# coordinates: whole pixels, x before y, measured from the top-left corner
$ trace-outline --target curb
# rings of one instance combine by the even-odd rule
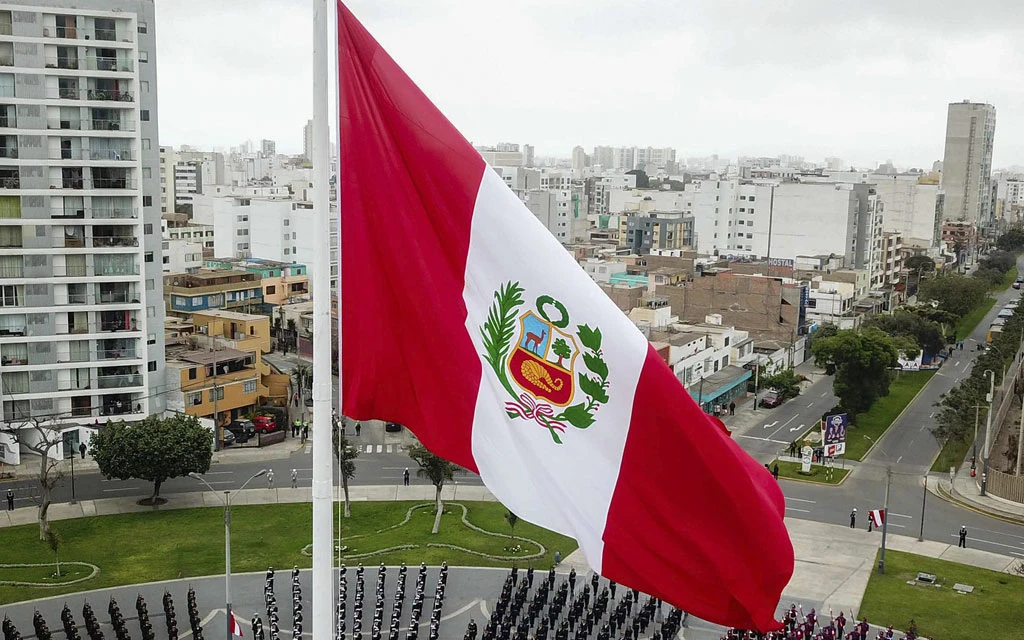
[[[930,487],[928,491],[949,503],[977,514],[1011,524],[1020,525],[1024,525],[1024,518],[1001,512],[991,511],[978,507],[959,496],[953,489],[945,490],[941,484],[936,484],[933,492]]]
[[[780,475],[779,480],[783,480],[792,481],[826,487],[840,487],[846,480],[852,476],[855,467],[851,467],[839,482],[835,483],[830,483],[807,479],[789,477]],[[779,461],[777,458],[771,462]]]

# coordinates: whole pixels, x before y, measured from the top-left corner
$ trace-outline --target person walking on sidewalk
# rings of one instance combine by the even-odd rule
[[[776,462],[773,467],[772,470],[772,474],[775,480],[778,481],[780,471],[778,463]]]
[[[856,519],[857,509],[853,508],[850,514],[850,528],[855,528],[856,526]]]
[[[357,421],[355,424],[354,428],[356,437],[359,437],[361,433],[361,423]]]
[[[406,467],[403,472],[403,485],[405,486],[409,486],[410,484],[410,472],[408,467]]]
[[[81,457],[84,460],[86,456],[87,446],[83,441],[79,446],[79,449]]]
[[[301,442],[304,443],[308,440],[309,432],[309,426],[308,422],[304,422],[301,433]]]
[[[273,489],[273,482],[274,474],[272,469],[269,469],[266,476],[267,478],[268,488]]]
[[[966,548],[967,529],[963,524],[959,531],[959,539],[958,548]]]
[[[731,401],[729,405],[729,408],[730,416],[735,416],[736,406],[735,402]]]
[[[9,488],[6,495],[7,499],[8,510],[10,511],[14,509],[14,495],[13,490]]]
[[[293,489],[297,488],[297,469],[293,468],[291,471],[291,484]]]

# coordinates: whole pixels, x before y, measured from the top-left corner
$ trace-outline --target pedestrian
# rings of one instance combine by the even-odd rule
[[[297,469],[293,468],[291,471],[291,481],[292,487],[293,489],[297,488]]]
[[[309,432],[309,423],[304,421],[302,429],[301,442],[304,443],[308,440]]]
[[[6,496],[7,500],[8,509],[9,511],[14,509],[14,494],[12,489],[8,488]]]
[[[555,551],[554,556],[554,562],[555,566],[559,565],[561,561],[561,555],[559,551]]]
[[[83,441],[79,446],[80,456],[81,454],[81,459],[85,459],[86,456],[87,446]]]
[[[850,514],[850,528],[855,528],[856,524],[856,519],[857,509],[853,508]]]
[[[409,486],[410,484],[410,472],[408,467],[406,467],[403,472],[403,485],[405,486]]]
[[[959,539],[958,548],[966,548],[967,529],[963,524],[959,532]],[[9,503],[12,501],[9,497]]]
[[[361,423],[357,421],[354,426],[355,432],[356,437],[359,437],[361,433]]]
[[[867,530],[869,533],[873,531],[873,517],[872,519],[870,512],[869,514]]]
[[[736,405],[734,401],[731,401],[729,405],[729,411],[731,416],[735,416]]]
[[[273,484],[274,474],[272,469],[267,471],[267,476],[268,488],[273,489]]]
[[[772,470],[772,474],[776,482],[779,478],[779,473],[780,471],[778,463],[776,462],[773,467]]]
[[[293,394],[293,406],[298,408],[299,404],[299,397],[297,392]]]

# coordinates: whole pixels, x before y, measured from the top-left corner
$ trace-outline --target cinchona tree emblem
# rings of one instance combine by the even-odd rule
[[[504,409],[510,418],[532,421],[547,429],[556,444],[562,444],[560,435],[568,425],[585,430],[594,423],[596,413],[601,405],[608,402],[608,369],[601,350],[602,335],[599,329],[577,324],[575,334],[569,332],[570,318],[568,311],[562,303],[548,295],[537,297],[533,308],[522,309],[524,289],[516,282],[506,282],[494,294],[494,300],[481,331],[485,351],[482,355],[509,396]],[[585,367],[577,367],[580,359]]]

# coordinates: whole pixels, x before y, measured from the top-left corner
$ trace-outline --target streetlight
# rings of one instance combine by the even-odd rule
[[[230,515],[231,501],[234,494],[230,491],[224,491],[224,497],[221,501],[224,505],[225,543],[225,583],[227,630],[227,640],[233,640],[233,618],[231,600],[231,587],[230,525],[231,519]],[[247,484],[253,480],[266,474],[268,470],[262,469],[245,481],[235,493],[244,489]],[[192,472],[188,476],[201,482],[216,494],[216,490],[198,473]]]
[[[992,411],[994,399],[994,380],[995,372],[987,369],[983,374],[989,374],[990,380],[990,390],[986,399],[989,405],[986,420],[986,426],[985,439],[982,452],[983,456],[983,460],[982,481],[980,495],[986,496],[987,472],[989,453],[990,437],[992,418]]]

